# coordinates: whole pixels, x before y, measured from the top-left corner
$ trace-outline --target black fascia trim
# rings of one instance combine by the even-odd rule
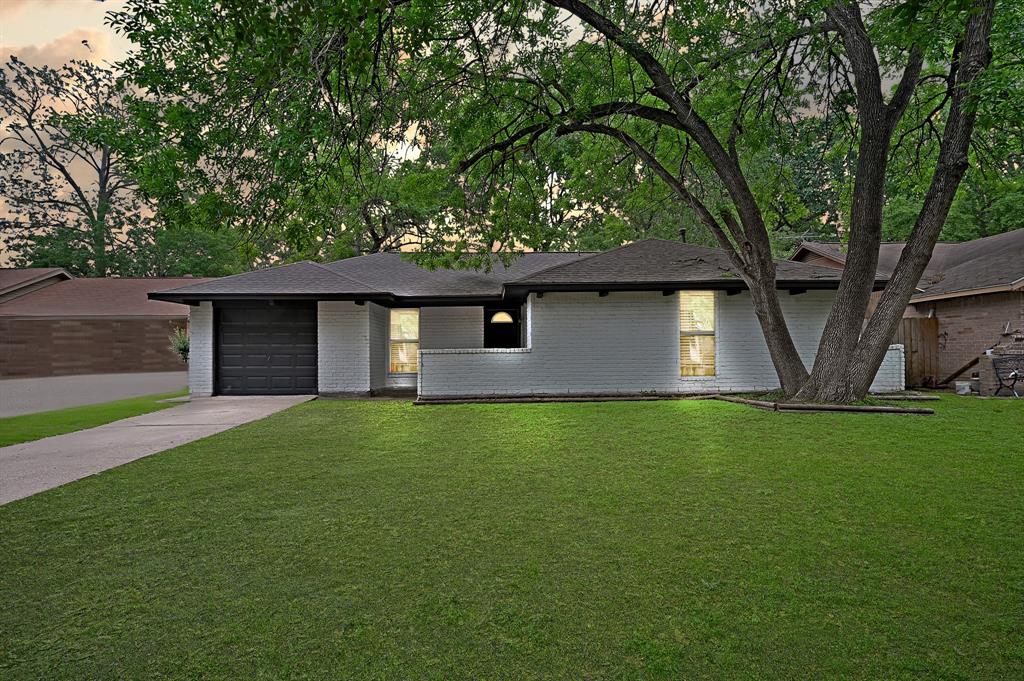
[[[744,291],[749,289],[743,281],[717,280],[708,280],[697,282],[646,282],[600,283],[572,283],[506,284],[506,296],[515,295],[524,296],[531,293],[554,292],[645,291],[686,290],[711,290]],[[833,290],[838,288],[840,279],[834,280],[777,280],[776,290],[798,289]],[[879,290],[885,287],[887,280],[876,280],[873,290]]]
[[[490,295],[455,295],[447,296],[443,295],[429,296],[397,296],[385,307],[402,308],[452,306],[464,306],[469,307],[486,305],[503,302],[505,298],[500,294],[492,294]]]
[[[177,293],[169,292],[152,292],[146,295],[149,299],[154,300],[192,305],[196,302],[222,300],[328,300],[351,301],[389,301],[394,300],[394,295],[387,293],[370,293],[364,294],[344,293],[334,294],[312,293]]]

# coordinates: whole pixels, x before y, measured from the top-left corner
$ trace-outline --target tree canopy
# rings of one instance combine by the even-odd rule
[[[141,46],[126,65],[135,80],[157,97],[150,116],[163,142],[150,162],[150,190],[175,197],[176,219],[223,223],[257,235],[278,228],[290,246],[305,254],[374,250],[396,243],[378,232],[415,232],[410,240],[429,246],[512,244],[537,248],[602,247],[647,234],[714,244],[715,239],[652,170],[620,143],[599,133],[569,134],[593,105],[617,102],[647,107],[657,100],[639,63],[559,3],[401,2],[294,0],[279,2],[165,0],[156,3],[139,0],[113,16],[113,24]],[[612,2],[595,5],[657,57],[744,168],[779,255],[789,251],[800,238],[846,238],[859,132],[851,71],[836,31],[823,30],[825,3]],[[885,238],[906,238],[925,190],[948,98],[945,77],[967,4],[889,2],[873,5],[865,20],[880,53],[879,74],[888,88],[900,74],[907,44],[917,41],[926,59],[893,155]],[[986,189],[982,207],[960,196],[944,238],[969,238],[1008,229],[1002,206],[1020,201],[1020,184],[1011,169],[1022,153],[1020,65],[993,74],[982,102],[988,149],[976,143],[967,185]],[[651,149],[664,167],[679,169],[688,186],[716,211],[730,200],[702,151],[679,129],[623,111],[602,119]],[[1006,7],[994,35],[1008,48],[1019,35],[1020,8]],[[547,123],[465,169],[459,165],[486,146],[543,121]]]

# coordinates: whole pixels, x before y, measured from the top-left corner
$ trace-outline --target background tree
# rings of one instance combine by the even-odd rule
[[[123,94],[109,71],[88,62],[75,61],[59,69],[30,66],[12,56],[0,73],[0,185],[7,215],[0,217],[0,226],[7,248],[14,252],[16,264],[58,265],[84,276],[103,276],[126,269],[134,259],[148,229],[144,206],[133,188],[134,181],[127,175],[125,157],[116,141],[123,131],[118,127],[128,120]]]
[[[239,240],[237,233],[216,234],[201,228],[166,229],[153,218],[153,206],[142,193],[136,179],[136,152],[143,142],[136,119],[134,99],[121,87],[114,71],[89,62],[74,61],[61,68],[32,67],[12,56],[0,73],[0,128],[5,132],[0,142],[0,194],[4,201],[4,214],[0,216],[0,234],[16,266],[60,266],[79,276],[120,276],[222,275],[240,271],[246,265],[235,245]]]
[[[128,68],[146,88],[176,87],[183,98],[213,70],[218,74],[217,103],[235,118],[255,111],[253,128],[295,145],[328,143],[338,149],[394,148],[413,129],[416,148],[459,182],[423,243],[442,262],[452,262],[458,249],[539,247],[588,241],[604,231],[622,239],[644,231],[643,220],[659,195],[668,208],[649,224],[665,226],[685,209],[691,216],[685,235],[708,235],[725,251],[748,288],[784,392],[811,400],[852,400],[865,393],[934,246],[967,167],[974,126],[1019,92],[1022,64],[1013,56],[1023,11],[1015,2],[996,13],[991,1],[874,3],[864,12],[855,2],[590,2],[579,0],[537,0],[500,4],[478,2],[287,0],[269,6],[244,0],[166,0],[155,5],[136,0],[113,22],[141,47]],[[814,365],[809,371],[796,351],[778,301],[773,256],[816,221],[832,221],[848,241],[847,265]],[[875,277],[886,192],[903,176],[901,143],[926,133],[932,142],[915,142],[923,190],[904,254],[863,334],[863,320]],[[819,164],[807,175],[808,138],[819,140]],[[988,69],[994,47],[997,66]]]

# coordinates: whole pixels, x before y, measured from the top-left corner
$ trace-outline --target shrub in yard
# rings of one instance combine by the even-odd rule
[[[187,330],[183,328],[177,328],[169,335],[170,347],[180,358],[183,362],[187,362],[189,358],[189,338]]]

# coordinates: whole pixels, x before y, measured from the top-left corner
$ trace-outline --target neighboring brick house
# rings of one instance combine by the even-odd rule
[[[34,291],[61,281],[71,279],[71,275],[61,268],[0,268],[0,303],[28,294]]]
[[[168,337],[173,329],[187,325],[188,306],[147,299],[150,292],[199,281],[192,278],[73,278],[62,269],[0,269],[0,378],[25,378],[67,375],[175,371],[185,370],[180,360],[170,349]]]
[[[190,388],[194,395],[311,393],[364,394],[397,389],[414,390],[421,400],[544,396],[665,395],[773,389],[779,383],[747,289],[722,250],[651,238],[602,253],[523,253],[507,266],[495,257],[489,269],[423,269],[396,253],[378,253],[325,264],[300,262],[151,294],[151,298],[191,304]],[[777,281],[782,304],[793,338],[805,362],[812,363],[840,276],[836,269],[779,261]],[[902,350],[892,349],[873,389],[902,390]]]
[[[938,373],[942,380],[1000,341],[1006,331],[1024,330],[1024,228],[997,235],[961,243],[938,242],[915,295],[904,313],[905,318],[937,318]],[[846,258],[844,246],[836,243],[803,242],[792,256],[792,260],[842,269]],[[878,271],[887,276],[894,270],[905,243],[883,243],[880,248]]]

